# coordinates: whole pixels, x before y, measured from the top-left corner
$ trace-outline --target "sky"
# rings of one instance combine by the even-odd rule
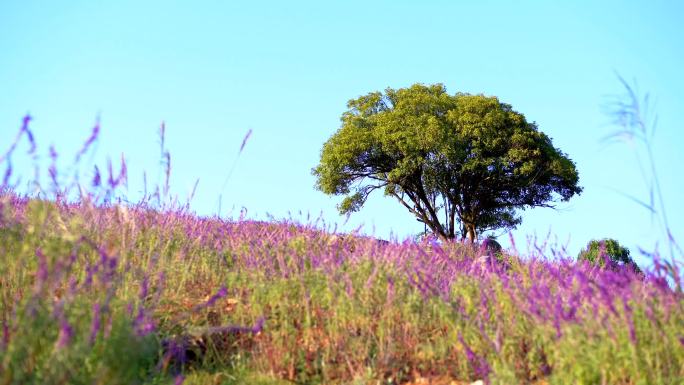
[[[684,59],[684,3],[676,1],[415,1],[287,1],[144,1],[66,1],[2,0],[0,6],[0,153],[10,146],[25,114],[30,113],[41,164],[47,164],[49,145],[56,147],[62,168],[67,168],[99,117],[101,132],[92,156],[83,161],[105,166],[107,157],[118,160],[123,152],[129,167],[128,196],[140,196],[144,171],[151,182],[159,181],[159,125],[166,124],[166,144],[172,156],[171,191],[185,198],[199,179],[192,206],[199,215],[216,215],[221,201],[221,215],[235,218],[244,207],[253,219],[318,217],[346,232],[363,225],[362,231],[383,238],[412,236],[424,228],[397,202],[380,195],[372,197],[363,209],[346,220],[335,211],[341,197],[327,196],[315,189],[311,169],[318,164],[321,146],[338,128],[348,100],[375,91],[417,84],[443,83],[450,93],[463,92],[497,96],[539,126],[577,165],[584,192],[554,209],[538,208],[523,211],[523,224],[511,233],[518,246],[524,250],[528,237],[549,238],[574,256],[591,239],[609,237],[622,242],[643,263],[637,248],[652,250],[663,243],[659,211],[654,215],[626,196],[649,201],[650,172],[640,173],[640,163],[649,168],[644,150],[633,141],[610,143],[603,139],[618,129],[604,110],[611,96],[624,92],[616,73],[637,84],[640,95],[651,94],[653,115],[659,116],[652,147],[667,219],[673,235],[684,243],[684,207],[681,203],[684,132],[684,77],[680,74]],[[27,178],[33,176],[27,142],[22,142],[12,159],[16,172]],[[241,154],[240,145],[249,129],[252,133]],[[82,165],[85,176],[92,175],[92,164]],[[499,234],[501,243],[509,247],[508,234]]]

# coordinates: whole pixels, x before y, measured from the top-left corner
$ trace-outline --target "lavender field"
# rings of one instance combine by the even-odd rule
[[[341,233],[321,222],[231,220],[199,216],[165,196],[168,184],[135,204],[125,203],[119,190],[127,177],[126,164],[101,176],[98,169],[86,188],[77,183],[59,185],[54,149],[50,188],[37,195],[23,195],[10,186],[11,167],[7,168],[0,200],[0,384],[468,384],[473,383],[504,384],[681,384],[684,380],[684,299],[679,267],[673,256],[649,255],[650,265],[639,271],[627,266],[600,267],[579,261],[541,242],[528,245],[525,253],[513,249],[495,253],[477,245],[431,239],[389,242],[353,233]],[[36,151],[27,118],[16,140],[26,137]],[[97,125],[76,158],[76,163],[98,135]],[[15,145],[2,157],[7,160]]]
[[[684,1],[186,1],[0,1],[0,385],[684,385],[684,107]]]
[[[654,266],[641,275],[627,269],[600,269],[544,249],[524,256],[510,249],[496,259],[466,244],[410,241],[385,243],[371,238],[320,230],[315,223],[232,221],[194,216],[181,209],[152,209],[143,203],[136,205],[96,204],[86,196],[78,202],[27,198],[8,190],[1,195],[0,250],[1,301],[0,380],[2,384],[182,383],[189,384],[321,383],[390,384],[418,383],[459,384],[480,380],[494,384],[681,384],[684,378],[684,303],[678,269],[653,255]]]

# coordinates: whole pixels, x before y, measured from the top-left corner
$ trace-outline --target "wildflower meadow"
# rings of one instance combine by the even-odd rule
[[[61,178],[55,165],[56,151],[51,148],[50,182],[36,194],[22,193],[14,187],[10,158],[18,141],[26,140],[36,152],[28,115],[13,145],[1,158],[6,168],[0,200],[0,384],[468,384],[478,381],[490,384],[682,384],[684,380],[684,300],[679,265],[670,255],[650,254],[651,265],[636,270],[627,266],[608,268],[572,257],[540,240],[527,245],[528,253],[513,248],[497,252],[466,242],[446,242],[431,238],[384,241],[354,233],[343,233],[319,219],[262,221],[197,216],[188,206],[168,197],[168,182],[133,203],[122,199],[121,186],[127,182],[126,163],[94,170],[87,182]],[[76,163],[97,139],[99,124],[76,157]]]

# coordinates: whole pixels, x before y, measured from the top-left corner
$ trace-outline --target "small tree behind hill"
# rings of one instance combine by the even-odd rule
[[[348,102],[348,110],[341,116],[342,126],[323,146],[319,165],[312,170],[317,179],[315,187],[327,194],[346,195],[338,208],[343,215],[359,210],[372,192],[379,189],[399,202],[434,234],[442,239],[467,238],[473,243],[482,231],[514,228],[522,221],[515,211],[531,207],[552,207],[555,200],[566,201],[583,190],[578,185],[578,174],[574,164],[563,152],[553,146],[551,139],[507,104],[501,102],[495,97],[458,93],[450,96],[442,84],[428,86],[417,84],[407,88],[371,93]]]
[[[586,248],[579,253],[578,257],[578,261],[586,260],[595,265],[602,267],[608,267],[612,268],[624,266],[632,268],[637,272],[641,272],[638,266],[631,257],[629,249],[620,245],[619,242],[613,239],[606,238],[601,240],[592,240],[588,243]]]

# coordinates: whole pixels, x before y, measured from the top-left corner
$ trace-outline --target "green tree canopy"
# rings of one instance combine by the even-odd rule
[[[479,232],[503,228],[513,228],[522,221],[515,211],[529,207],[551,207],[555,199],[565,201],[583,190],[578,185],[578,174],[574,164],[564,153],[554,147],[550,138],[538,130],[536,124],[527,122],[524,116],[494,97],[461,93],[450,95],[442,84],[428,86],[417,84],[407,88],[370,93],[348,102],[348,110],[341,116],[342,126],[323,146],[319,165],[311,171],[317,178],[316,187],[326,194],[347,195],[338,207],[343,215],[359,210],[372,192],[379,189],[396,199],[439,237],[450,240],[458,236],[474,241]]]
[[[587,244],[586,248],[581,251],[578,256],[579,261],[585,260],[601,267],[606,267],[629,266],[637,272],[641,272],[638,266],[631,257],[629,249],[620,245],[618,241],[608,238],[600,240],[592,240]]]

